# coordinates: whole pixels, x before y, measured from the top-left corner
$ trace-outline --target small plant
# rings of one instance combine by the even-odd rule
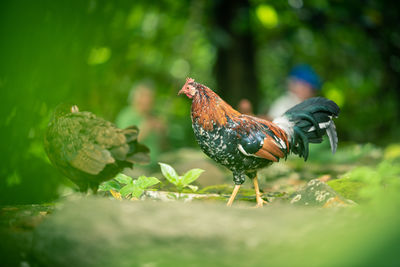
[[[192,169],[186,172],[183,176],[179,176],[175,170],[174,168],[167,164],[163,163],[159,163],[163,176],[171,183],[175,185],[180,196],[185,187],[186,187],[190,188],[193,192],[197,191],[198,187],[197,186],[189,185],[193,182],[205,171],[201,169]]]
[[[110,192],[114,198],[119,199],[139,199],[140,197],[148,187],[158,184],[161,181],[155,177],[151,177],[141,176],[136,179],[132,179],[132,178],[124,174],[120,173],[112,180],[102,183],[99,188],[100,191]],[[181,176],[178,175],[174,168],[167,164],[163,163],[159,163],[161,167],[161,171],[164,177],[171,183],[175,185],[179,194],[179,198],[181,198],[181,193],[185,187],[190,188],[193,192],[197,191],[198,187],[190,184],[198,179],[201,174],[205,170],[199,169],[191,169]],[[175,198],[177,198],[175,194],[171,193]]]
[[[119,199],[125,198],[134,199],[138,199],[143,193],[145,189],[156,184],[160,182],[156,177],[151,177],[141,176],[136,179],[132,179],[132,178],[124,174],[120,173],[112,180],[102,183],[99,188],[102,191],[110,191],[114,198]],[[121,188],[121,184],[124,185]]]

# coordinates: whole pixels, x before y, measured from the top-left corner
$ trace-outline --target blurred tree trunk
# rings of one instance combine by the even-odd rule
[[[239,101],[243,98],[249,99],[253,105],[254,112],[257,110],[259,97],[258,86],[255,70],[255,51],[254,42],[250,25],[250,3],[246,0],[222,0],[216,2],[213,8],[214,27],[213,38],[217,48],[217,58],[215,68],[218,92],[222,98],[236,108]]]
[[[400,12],[397,2],[387,0],[385,1],[378,1],[376,7],[380,16],[377,25],[373,25],[376,27],[365,28],[370,35],[370,38],[375,42],[381,52],[381,56],[385,65],[385,70],[383,73],[382,90],[388,92],[378,96],[380,100],[385,101],[384,97],[387,96],[387,93],[392,94],[397,98],[398,103],[400,103],[400,81],[399,77],[400,73],[400,30],[398,26],[400,22]],[[400,117],[400,105],[397,104],[396,121],[399,121]],[[381,131],[386,131],[385,126],[383,126]]]

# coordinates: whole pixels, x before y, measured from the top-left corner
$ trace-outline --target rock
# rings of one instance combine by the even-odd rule
[[[188,203],[178,202],[122,201],[92,198],[66,203],[61,209],[48,216],[36,229],[34,234],[31,266],[206,266],[379,266],[378,262],[396,263],[399,240],[392,237],[399,236],[400,217],[390,209],[379,215],[369,214],[361,216],[359,212],[348,209],[332,210],[297,207],[290,205],[272,205],[262,209],[237,207],[228,208],[223,205],[196,202]],[[366,257],[353,257],[355,248],[358,254]]]
[[[290,203],[294,205],[315,206],[325,207],[346,206],[353,204],[352,202],[346,199],[340,195],[333,189],[327,184],[317,179],[315,179],[308,182],[303,188],[296,192],[291,195],[290,199]]]

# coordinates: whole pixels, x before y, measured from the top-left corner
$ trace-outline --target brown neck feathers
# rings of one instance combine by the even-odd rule
[[[198,84],[197,88],[197,92],[193,98],[192,107],[192,121],[202,126],[206,130],[213,130],[214,126],[224,126],[226,123],[228,118],[233,118],[242,115],[234,109],[211,90],[205,86]]]

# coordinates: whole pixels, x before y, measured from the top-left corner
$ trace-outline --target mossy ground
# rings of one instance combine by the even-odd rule
[[[337,192],[344,197],[348,199],[350,199],[358,203],[362,203],[364,199],[364,198],[360,196],[360,191],[364,188],[366,184],[362,182],[358,181],[353,181],[349,178],[340,178],[342,179],[338,179],[332,180],[327,182],[330,187],[331,187]]]
[[[195,194],[208,197],[194,197],[192,203],[184,203],[185,198],[166,203],[149,199],[139,201],[117,200],[106,194],[91,197],[73,194],[56,204],[13,206],[3,206],[0,210],[0,226],[2,262],[5,266],[27,264],[34,266],[96,266],[100,265],[137,266],[147,265],[156,266],[186,265],[195,266],[213,265],[226,266],[272,265],[277,266],[369,266],[379,263],[390,267],[398,253],[393,248],[398,247],[400,218],[396,208],[399,202],[397,178],[400,170],[393,163],[393,152],[387,152],[388,158],[379,157],[368,167],[357,167],[367,160],[359,156],[353,161],[344,163],[323,164],[316,161],[279,163],[278,167],[264,170],[259,176],[263,197],[271,202],[262,209],[254,209],[255,197],[251,181],[247,180],[242,187],[232,208],[224,207],[233,188],[229,176],[223,184],[204,186],[196,180],[200,188]],[[360,205],[315,205],[312,209],[304,204],[292,205],[293,192],[310,193],[304,200],[321,197],[321,191],[312,184],[309,191],[306,186],[312,178],[319,178],[318,182],[327,181],[329,193],[340,193],[332,198],[344,204],[343,199],[353,200]],[[175,191],[174,187],[161,185],[160,189]],[[343,207],[347,208],[327,209],[322,207]],[[189,190],[185,190],[184,194],[194,194]]]

